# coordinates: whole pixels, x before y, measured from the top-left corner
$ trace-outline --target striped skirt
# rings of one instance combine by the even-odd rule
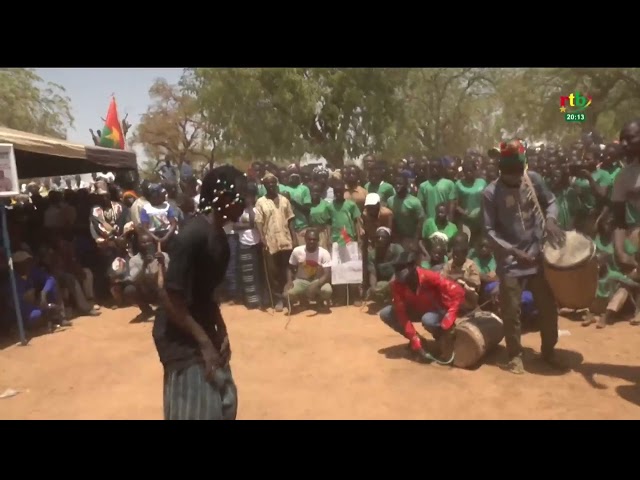
[[[239,274],[242,293],[244,297],[244,301],[246,306],[251,309],[265,307],[267,306],[267,296],[265,293],[264,275],[262,257],[262,248],[261,244],[251,246],[239,244]]]
[[[164,420],[236,420],[238,400],[237,389],[232,376],[230,366],[217,369],[215,381],[210,384],[204,377],[204,365],[196,364],[182,370],[165,372],[164,381]]]
[[[225,276],[224,288],[230,300],[235,300],[240,299],[238,267],[238,255],[240,243],[239,242],[239,238],[237,234],[228,234],[227,237],[230,249],[230,257]]]

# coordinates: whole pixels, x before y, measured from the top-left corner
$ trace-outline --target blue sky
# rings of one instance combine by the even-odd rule
[[[164,78],[171,83],[177,82],[182,74],[182,68],[41,68],[36,71],[46,81],[54,82],[63,86],[71,100],[72,111],[75,120],[73,129],[68,130],[68,141],[91,145],[92,141],[89,131],[90,127],[94,130],[101,129],[103,123],[100,118],[106,116],[111,94],[115,94],[118,107],[118,112],[121,120],[128,112],[128,121],[135,127],[141,116],[145,113],[150,102],[148,91],[155,79]],[[139,161],[141,152],[137,149]]]

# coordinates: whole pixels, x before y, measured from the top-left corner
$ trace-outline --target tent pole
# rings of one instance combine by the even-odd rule
[[[20,303],[15,279],[9,235],[7,217],[7,210],[5,206],[0,207],[0,214],[2,226],[2,235],[9,268],[9,276],[12,292],[14,309],[20,337],[20,344],[25,347],[28,343],[26,339],[20,305]]]

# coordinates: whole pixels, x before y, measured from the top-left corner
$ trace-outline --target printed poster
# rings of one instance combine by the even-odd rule
[[[13,144],[0,144],[0,197],[11,197],[17,195],[19,192],[19,188],[14,148]]]
[[[334,242],[332,248],[332,263],[331,267],[332,279],[331,283],[334,285],[355,284],[361,284],[363,280],[363,269],[361,253],[357,242],[351,242],[344,246],[340,246],[337,242]]]

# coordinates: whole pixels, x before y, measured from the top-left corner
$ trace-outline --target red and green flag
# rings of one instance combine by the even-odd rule
[[[345,246],[353,241],[351,237],[347,231],[346,227],[343,226],[340,233],[340,237],[337,243],[338,243],[339,246]]]
[[[100,146],[103,147],[124,150],[125,145],[123,132],[118,117],[115,97],[112,97],[108,110],[104,126],[101,133],[100,140]]]

